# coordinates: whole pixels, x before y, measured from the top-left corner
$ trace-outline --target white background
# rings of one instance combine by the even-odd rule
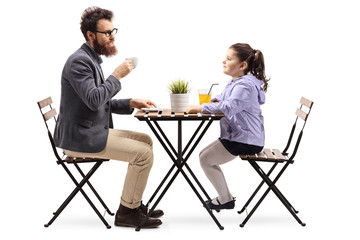
[[[297,239],[325,237],[358,239],[359,193],[359,158],[357,153],[359,130],[359,116],[356,102],[359,85],[358,67],[359,43],[358,25],[360,19],[356,1],[243,1],[239,0],[205,1],[139,1],[68,1],[14,1],[1,2],[1,89],[1,160],[0,234],[2,239],[18,239],[24,237],[47,239],[81,238],[92,239],[117,239],[127,237],[134,239],[181,237],[186,238],[201,234],[208,239],[236,237],[251,239]],[[197,89],[207,87],[216,82],[221,84],[213,89],[219,95],[229,78],[222,73],[222,64],[227,48],[233,43],[244,42],[264,52],[267,76],[271,78],[267,95],[267,101],[263,108],[266,132],[266,146],[281,148],[285,145],[300,97],[304,96],[315,101],[295,163],[291,165],[277,185],[300,212],[299,216],[308,226],[301,227],[271,192],[244,228],[238,227],[245,214],[238,215],[235,210],[239,210],[260,180],[249,164],[238,159],[223,166],[232,194],[237,197],[236,209],[215,214],[225,229],[219,230],[185,181],[180,175],[158,206],[166,212],[160,229],[136,231],[131,228],[114,228],[107,230],[81,195],[77,196],[49,228],[42,227],[74,187],[64,171],[55,163],[47,136],[36,102],[52,95],[57,110],[59,105],[61,71],[68,56],[80,47],[84,40],[79,28],[80,16],[85,8],[94,5],[110,9],[116,14],[113,23],[120,30],[116,36],[117,56],[104,60],[103,67],[106,76],[128,56],[137,56],[140,60],[137,68],[122,81],[123,88],[116,97],[150,98],[161,107],[170,107],[167,83],[178,77],[188,80],[192,87],[190,103],[197,104]],[[92,182],[113,211],[117,210],[127,164],[120,162],[112,161],[103,165],[93,177]],[[171,165],[167,155],[144,122],[140,122],[132,116],[114,116],[115,127],[146,132],[154,138],[155,161],[143,199],[148,199]],[[216,193],[200,168],[197,156],[201,149],[219,136],[219,125],[215,122],[188,162],[211,196],[215,197]],[[176,146],[175,131],[170,124],[165,126]],[[196,126],[189,124],[184,126],[185,139]],[[112,226],[114,218],[107,215],[106,218]]]

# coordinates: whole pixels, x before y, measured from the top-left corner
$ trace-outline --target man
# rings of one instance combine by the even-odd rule
[[[132,60],[127,60],[120,64],[109,77],[105,79],[100,65],[102,62],[101,55],[108,57],[116,54],[117,50],[114,44],[117,29],[113,27],[112,19],[113,15],[111,11],[95,7],[85,9],[81,19],[81,30],[86,40],[79,50],[70,56],[63,69],[61,81],[61,98],[60,111],[54,134],[55,146],[62,148],[66,155],[73,157],[91,157],[112,159],[129,162],[119,208],[116,214],[115,221],[115,226],[126,226],[137,227],[144,218],[148,210],[142,203],[142,197],[153,161],[152,140],[148,135],[137,132],[113,129],[111,113],[124,114],[131,114],[135,108],[150,107],[157,107],[152,101],[139,99],[112,99],[121,89],[121,80],[133,70]],[[151,228],[159,226],[163,223],[157,218],[163,215],[162,210],[156,210],[145,224],[144,228]]]

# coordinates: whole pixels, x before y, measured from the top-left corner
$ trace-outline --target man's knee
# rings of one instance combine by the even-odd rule
[[[139,152],[138,156],[135,161],[135,164],[142,165],[152,168],[150,167],[153,165],[153,161],[154,157],[153,154],[153,150],[149,147],[145,147]]]
[[[151,137],[149,135],[145,134],[146,143],[150,146],[152,147],[153,146],[153,142]]]

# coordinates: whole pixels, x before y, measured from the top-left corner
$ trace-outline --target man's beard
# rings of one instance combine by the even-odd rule
[[[97,54],[107,56],[105,57],[110,57],[115,55],[117,54],[117,50],[115,45],[112,47],[107,47],[106,44],[102,45],[98,42],[97,38],[96,38],[93,43],[94,49]]]

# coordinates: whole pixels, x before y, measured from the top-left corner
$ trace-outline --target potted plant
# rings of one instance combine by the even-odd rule
[[[186,109],[189,104],[189,94],[190,90],[189,83],[186,81],[182,79],[178,78],[170,83],[168,86],[169,91],[170,90],[171,110],[173,112],[185,112]]]

